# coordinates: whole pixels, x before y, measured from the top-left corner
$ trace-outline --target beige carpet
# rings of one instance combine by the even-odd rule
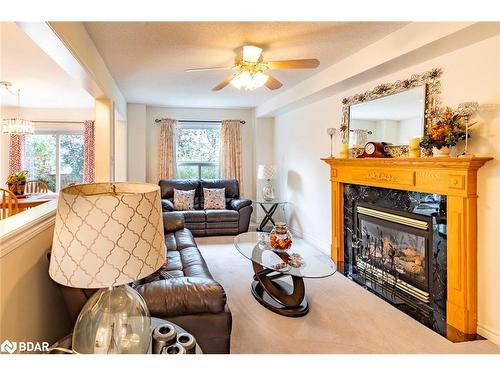
[[[233,315],[233,324],[231,353],[500,353],[500,347],[486,340],[463,343],[452,343],[338,273],[323,279],[305,279],[306,292],[310,305],[310,311],[306,316],[298,318],[287,318],[268,311],[255,300],[250,290],[253,272],[251,262],[242,256],[234,247],[232,237],[210,237],[196,239],[215,279],[222,284],[228,296],[228,302]]]

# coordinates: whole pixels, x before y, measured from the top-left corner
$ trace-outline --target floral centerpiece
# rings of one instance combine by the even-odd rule
[[[23,195],[25,190],[26,178],[28,173],[27,169],[22,171],[14,172],[9,175],[7,180],[6,183],[8,187],[8,189],[16,195]]]
[[[448,156],[450,152],[450,147],[456,146],[459,141],[466,139],[468,135],[465,128],[474,124],[467,125],[467,115],[458,110],[454,110],[449,107],[436,109],[432,116],[432,122],[426,128],[425,134],[420,143],[421,147],[427,150],[432,150],[434,156]]]

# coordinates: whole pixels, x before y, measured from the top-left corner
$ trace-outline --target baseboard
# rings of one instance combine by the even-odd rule
[[[496,331],[492,328],[485,325],[481,324],[478,323],[477,328],[477,333],[494,343],[500,346],[500,332],[494,332]]]

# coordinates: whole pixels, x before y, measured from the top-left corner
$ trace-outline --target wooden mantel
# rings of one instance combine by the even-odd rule
[[[381,159],[377,158],[349,159],[326,158],[322,160],[329,164],[331,168],[332,198],[332,241],[331,250],[332,258],[341,263],[344,259],[344,184],[353,184],[410,191],[447,195],[447,324],[464,334],[475,334],[477,323],[477,170],[488,161],[492,159],[491,157],[439,158],[428,158],[399,158]]]

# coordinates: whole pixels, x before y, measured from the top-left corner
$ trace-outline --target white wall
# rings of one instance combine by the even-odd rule
[[[329,170],[327,165],[318,159],[329,155],[329,139],[326,133],[326,127],[338,126],[341,121],[341,100],[345,97],[368,90],[382,83],[391,82],[438,67],[443,68],[442,85],[442,103],[455,107],[461,102],[474,100],[482,104],[494,104],[493,108],[481,110],[477,119],[479,123],[478,129],[471,135],[471,149],[475,154],[488,155],[496,157],[478,171],[478,328],[480,333],[500,344],[500,295],[498,291],[498,270],[500,266],[500,253],[497,249],[498,235],[498,213],[500,209],[500,129],[500,37],[496,36],[372,81],[276,117],[275,128],[276,134],[280,134],[279,141],[275,136],[275,157],[285,175],[283,179],[284,192],[292,203],[291,226],[328,253],[331,240],[331,222]]]
[[[254,168],[255,178],[258,169],[258,165],[263,164],[275,165],[274,158],[274,118],[255,118],[254,150],[255,160]],[[265,181],[255,179],[255,198],[262,198],[262,188]],[[259,224],[265,214],[259,205],[254,205],[254,216]],[[272,182],[275,187],[275,193],[277,193],[279,188],[277,182],[280,181],[277,178]],[[282,211],[276,213],[277,216]]]
[[[213,120],[236,119],[243,120],[247,123],[241,126],[242,165],[243,179],[243,183],[240,187],[242,196],[252,198],[255,196],[254,146],[254,121],[253,110],[249,109],[212,109],[188,108],[149,107],[148,105],[147,109],[146,132],[147,136],[146,141],[147,169],[146,180],[151,183],[158,183],[158,172],[159,130],[159,125],[154,122],[156,118],[171,118],[181,120]],[[135,125],[129,122],[131,128]]]
[[[127,103],[127,112],[128,130],[127,134],[128,154],[128,181],[146,182],[147,166],[147,136],[146,132],[147,126],[147,122],[146,105],[142,104]]]

